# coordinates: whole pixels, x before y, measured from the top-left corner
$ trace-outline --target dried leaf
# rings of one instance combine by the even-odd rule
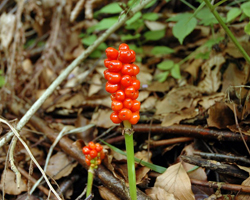
[[[249,193],[239,193],[241,194],[237,195],[237,200],[249,200],[250,198],[250,197]],[[250,186],[250,177],[247,178],[247,179],[243,181],[241,185],[248,186]]]
[[[165,29],[166,29],[167,25],[164,23],[159,22],[155,21],[151,21],[145,20],[144,22],[146,26],[147,26],[149,30],[154,31]]]
[[[20,183],[20,188],[17,188],[16,180],[16,176],[15,176],[14,172],[8,169],[2,173],[1,182],[1,186],[5,188],[5,193],[13,195],[17,195],[25,191],[27,191],[27,182],[26,180],[21,178]]]
[[[9,12],[7,15],[5,12],[1,15],[0,20],[0,37],[1,45],[4,49],[8,50],[8,48],[13,38],[15,27],[16,15]]]
[[[173,112],[173,113],[176,112],[180,111],[184,108],[188,108],[192,105],[194,98],[201,96],[201,92],[200,91],[197,87],[191,86],[184,86],[186,87],[175,88],[168,93],[164,99],[156,104],[156,114],[165,114]]]
[[[97,73],[95,74],[94,74],[92,78],[91,83],[88,94],[88,96],[91,96],[96,93],[103,87],[101,79],[101,75]]]
[[[202,91],[207,93],[209,94],[217,91],[219,88],[221,84],[221,71],[220,73],[221,66],[225,61],[225,59],[223,55],[221,54],[217,54],[219,55],[215,55],[202,65],[201,70],[202,68],[202,72],[201,76],[203,80],[199,82],[198,86]]]
[[[176,163],[178,164],[173,165],[166,170],[163,174],[157,177],[154,187],[159,187],[163,189],[167,192],[173,194],[177,199],[182,200],[193,200],[195,199],[193,193],[191,189],[191,185],[190,180],[188,176],[181,163]]]
[[[120,198],[119,198],[107,188],[103,186],[98,186],[99,192],[101,196],[104,200],[112,200],[110,199],[115,200],[120,200]]]
[[[155,96],[152,96],[148,97],[141,105],[140,111],[141,109],[141,111],[152,110],[155,106],[157,99]]]
[[[54,178],[56,180],[60,179],[62,177],[68,176],[72,171],[77,164],[77,162],[73,162],[74,159],[66,155],[65,153],[61,152],[57,152],[56,154],[52,156],[49,162],[46,173],[50,176]]]
[[[110,114],[114,111],[105,109],[100,109],[92,115],[92,119],[90,123],[94,124],[99,127],[108,128],[114,125],[114,124],[110,119]]]
[[[179,199],[175,198],[174,194],[172,194],[168,192],[162,188],[158,187],[152,187],[154,188],[146,189],[146,194],[152,198],[152,199],[157,200],[177,200]]]

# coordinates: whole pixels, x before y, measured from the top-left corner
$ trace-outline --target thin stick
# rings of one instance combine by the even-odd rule
[[[70,64],[57,78],[46,90],[40,97],[31,107],[21,119],[17,125],[16,129],[17,131],[21,130],[34,114],[41,106],[44,102],[56,89],[63,81],[66,77],[67,78],[71,71],[85,60],[99,45],[103,42],[113,33],[118,29],[129,19],[136,13],[142,9],[149,3],[153,0],[144,0],[129,12],[129,15],[126,15],[122,17],[119,21],[112,26],[105,32],[95,41],[93,45],[89,46],[85,51]],[[0,141],[0,147],[1,147],[7,142],[10,140],[14,133],[12,132],[8,132]]]
[[[53,187],[50,183],[45,173],[39,164],[36,160],[26,143],[24,142],[15,128],[10,124],[6,121],[0,118],[0,122],[4,123],[9,126],[12,131],[19,140],[23,145],[30,156],[32,160],[37,166],[40,171],[44,177],[49,187],[57,198],[60,200],[61,200],[60,196],[57,193]]]

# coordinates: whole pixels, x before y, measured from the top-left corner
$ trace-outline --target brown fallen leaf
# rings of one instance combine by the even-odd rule
[[[108,128],[109,128],[115,124],[110,120],[110,115],[113,111],[112,110],[104,109],[100,109],[92,115],[92,118],[90,123],[94,124],[99,127]]]
[[[107,188],[103,186],[98,186],[99,192],[101,196],[104,200],[120,200],[120,198],[119,198]]]
[[[66,153],[61,152],[57,152],[56,154],[52,156],[49,162],[46,173],[50,176],[52,177],[56,180],[60,179],[62,177],[68,176],[72,171],[77,164],[77,162],[73,162],[73,159],[65,154]]]
[[[168,192],[162,188],[158,187],[152,187],[154,188],[146,189],[146,194],[152,198],[152,199],[157,200],[178,200],[174,195]]]
[[[250,195],[247,193],[242,193],[242,192],[238,195],[237,196],[237,200],[250,200]],[[250,177],[247,178],[247,179],[243,181],[241,185],[248,186],[250,186]]]
[[[15,176],[14,172],[8,169],[2,173],[1,182],[1,186],[5,188],[5,193],[13,195],[18,195],[25,191],[27,191],[27,181],[25,179],[21,178],[20,183],[20,188],[17,188],[16,180],[16,176]]]
[[[186,172],[181,163],[177,163],[177,164],[170,166],[162,175],[158,176],[155,183],[154,188],[161,188],[165,190],[167,192],[174,195],[176,199],[181,200],[195,200],[194,195],[191,189],[191,185],[190,180]]]
[[[91,96],[96,93],[103,87],[101,79],[101,75],[97,73],[95,74],[94,74],[91,80],[91,84],[88,92],[88,96]]]

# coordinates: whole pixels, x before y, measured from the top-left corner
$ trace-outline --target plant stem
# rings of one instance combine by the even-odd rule
[[[88,176],[87,187],[86,198],[91,194],[93,182],[94,172],[94,168],[90,166],[88,170]]]
[[[206,4],[215,17],[223,28],[235,45],[242,54],[246,61],[250,64],[250,58],[249,56],[244,49],[237,40],[233,34],[224,22],[218,13],[211,4],[209,0],[204,0]]]
[[[127,162],[128,174],[129,186],[130,196],[132,200],[137,200],[136,185],[136,176],[135,171],[134,154],[134,147],[133,134],[131,131],[131,123],[127,120],[123,122],[125,134],[124,133],[125,139],[126,148],[127,154]]]

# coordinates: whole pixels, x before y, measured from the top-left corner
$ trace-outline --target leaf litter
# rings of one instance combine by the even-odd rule
[[[231,179],[208,168],[201,163],[198,169],[193,170],[196,166],[181,160],[180,155],[195,156],[195,152],[228,153],[249,158],[246,148],[235,141],[220,140],[222,136],[212,140],[211,137],[192,135],[195,139],[193,143],[187,142],[161,146],[156,148],[144,148],[147,140],[159,141],[176,137],[174,127],[187,125],[194,130],[198,127],[208,128],[216,132],[223,133],[230,130],[232,135],[242,132],[244,137],[249,135],[249,82],[250,68],[234,44],[225,37],[222,29],[218,27],[215,21],[215,35],[211,35],[211,19],[204,18],[198,13],[199,25],[195,26],[197,19],[193,17],[187,33],[179,31],[186,19],[181,21],[181,12],[175,13],[179,8],[170,1],[156,2],[150,10],[145,9],[137,18],[136,22],[130,21],[123,27],[113,34],[91,54],[89,58],[77,66],[47,99],[37,113],[38,117],[46,122],[46,127],[59,132],[65,127],[77,128],[91,123],[97,126],[84,132],[63,136],[80,144],[100,138],[111,141],[117,148],[124,149],[124,142],[118,127],[102,134],[114,125],[109,118],[111,112],[111,102],[104,88],[105,81],[102,74],[105,69],[103,65],[105,46],[117,47],[120,43],[121,35],[131,37],[126,42],[135,48],[137,55],[136,64],[141,67],[141,73],[137,76],[141,83],[139,98],[141,102],[141,119],[138,125],[156,126],[172,129],[168,134],[162,132],[149,134],[152,128],[146,128],[147,135],[139,131],[135,133],[135,144],[136,158],[168,168],[163,174],[155,174],[146,166],[136,162],[136,181],[140,189],[153,199],[196,199],[202,194],[207,197],[215,193],[218,200],[225,191],[215,190],[210,191],[198,186],[195,191],[192,179],[201,180],[204,185],[208,181],[215,181],[213,177],[219,177],[218,183],[229,179],[228,184],[241,184],[249,187],[249,180]],[[17,12],[12,4],[5,5],[5,12],[0,12],[1,63],[0,74],[6,84],[1,85],[0,102],[0,116],[10,121],[21,116],[20,110],[27,110],[37,100],[72,61],[84,52],[93,43],[89,39],[90,35],[96,38],[117,19],[121,9],[118,5],[98,0],[58,2],[54,1],[42,1],[40,6],[35,0],[26,5],[16,1]],[[86,173],[70,154],[58,146],[49,162],[47,173],[60,185],[66,180],[72,180],[75,174],[82,176],[75,181],[78,186],[68,190],[67,198],[76,199],[86,182]],[[32,181],[22,175],[20,188],[16,189],[15,175],[6,161],[7,147],[1,147],[1,190],[5,186],[5,192],[12,200],[17,195],[26,193]],[[46,129],[42,130],[30,122],[22,134],[39,163],[43,165],[49,148],[53,142],[43,135]],[[127,172],[126,157],[107,149],[107,155],[104,166],[116,177],[127,183]],[[249,42],[243,30],[246,23],[237,17],[230,20],[230,27],[245,50],[249,53]],[[40,175],[36,168],[30,169],[28,156],[20,146],[14,157],[17,165],[30,173],[31,177],[38,179]],[[100,182],[95,182],[102,199],[118,198],[120,194],[114,194],[114,190],[109,190],[113,184],[100,186]],[[239,192],[237,199],[249,199],[248,193]],[[3,136],[9,131],[7,126],[0,124],[0,130]],[[249,168],[246,163],[234,163],[224,160],[222,164],[235,164]],[[39,196],[39,190],[35,190],[35,196]],[[238,125],[235,120],[235,114],[240,123]],[[167,11],[163,5],[171,6]],[[111,13],[115,17],[108,19]],[[150,14],[155,20],[149,19]],[[166,65],[170,60],[172,65]]]

